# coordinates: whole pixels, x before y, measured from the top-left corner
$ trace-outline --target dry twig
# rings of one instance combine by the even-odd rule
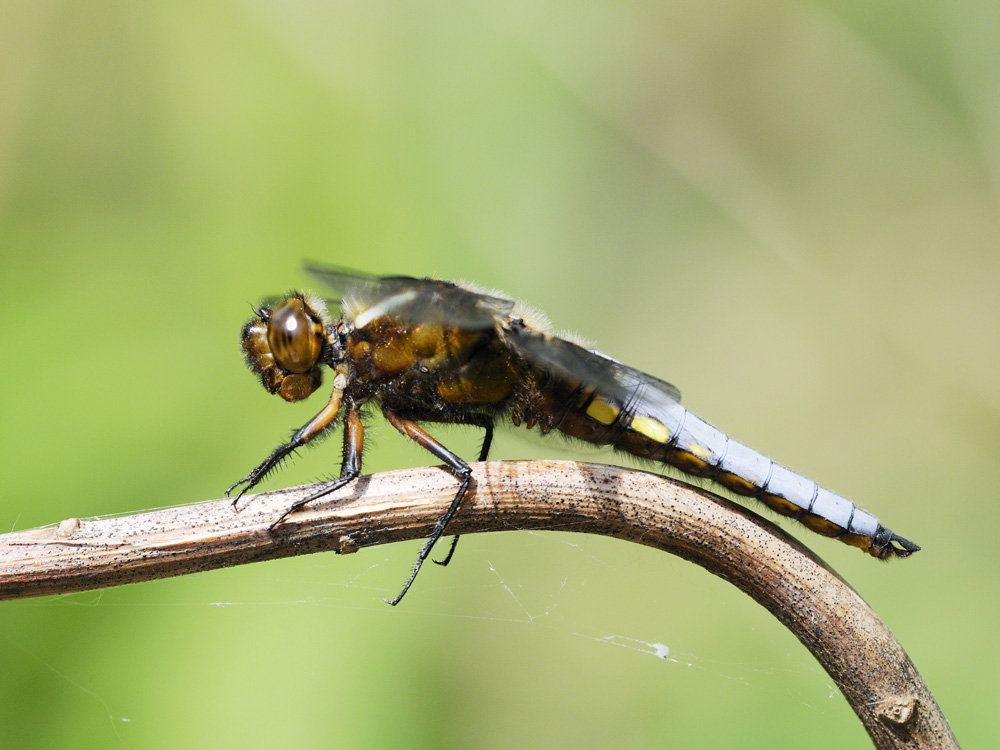
[[[879,618],[853,590],[813,554],[775,526],[742,507],[685,484],[643,472],[580,463],[539,461],[474,463],[474,484],[448,531],[455,534],[532,528],[603,534],[642,543],[681,556],[730,581],[754,598],[795,633],[833,678],[879,748],[924,747],[958,747],[944,716],[905,652]],[[454,495],[455,480],[436,467],[369,475],[291,517],[271,534],[266,528],[290,503],[316,487],[298,487],[244,498],[237,513],[227,499],[120,517],[82,521],[72,518],[56,526],[0,535],[0,599],[67,593],[324,550],[349,553],[362,547],[427,536]]]

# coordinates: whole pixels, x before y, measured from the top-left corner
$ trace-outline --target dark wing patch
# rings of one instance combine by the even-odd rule
[[[513,321],[511,325],[504,326],[500,334],[508,345],[531,364],[569,383],[597,393],[624,406],[652,415],[663,414],[681,400],[680,391],[672,384],[630,367],[597,351],[587,349],[564,339],[538,332],[519,321]]]

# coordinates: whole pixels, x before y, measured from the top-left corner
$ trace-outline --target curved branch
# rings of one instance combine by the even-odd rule
[[[836,682],[878,747],[958,747],[944,716],[905,652],[875,613],[846,583],[809,551],[772,524],[740,506],[688,485],[644,472],[581,463],[536,461],[473,463],[475,484],[448,529],[455,534],[518,529],[544,529],[603,534],[655,547],[696,563],[744,590],[796,634]],[[226,499],[120,517],[91,520],[68,519],[56,526],[0,535],[0,600],[80,591],[325,550],[348,553],[363,547],[427,536],[454,495],[454,478],[437,468],[420,468],[367,476],[286,519],[272,534],[267,529],[274,518],[316,486],[291,488],[244,498],[238,513]]]

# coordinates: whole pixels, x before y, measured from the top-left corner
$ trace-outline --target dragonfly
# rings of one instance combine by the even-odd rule
[[[324,373],[332,370],[332,391],[326,405],[226,493],[239,489],[234,505],[296,450],[343,425],[343,456],[339,477],[290,505],[271,525],[271,531],[294,512],[355,480],[361,473],[364,444],[363,411],[377,409],[394,428],[437,458],[458,482],[457,493],[423,545],[400,593],[386,602],[394,606],[401,601],[467,495],[472,475],[470,465],[431,435],[423,425],[454,423],[484,430],[478,461],[486,460],[499,422],[547,433],[557,431],[586,442],[614,448],[716,482],[738,495],[755,498],[780,514],[792,517],[813,531],[862,549],[876,558],[906,557],[921,548],[882,525],[878,519],[853,503],[737,441],[681,406],[679,390],[672,384],[628,366],[569,337],[554,335],[544,315],[500,293],[470,284],[404,276],[374,276],[308,263],[306,272],[339,295],[340,319],[332,319],[325,299],[299,290],[256,306],[240,337],[246,363],[267,391],[291,402],[303,400],[321,387]],[[447,564],[454,552],[457,535],[442,563]]]

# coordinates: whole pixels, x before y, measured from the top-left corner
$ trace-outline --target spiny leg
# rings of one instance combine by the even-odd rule
[[[298,431],[291,441],[278,447],[259,465],[252,470],[249,474],[232,485],[225,492],[226,496],[230,496],[233,491],[241,485],[246,484],[233,499],[232,504],[235,507],[244,494],[261,482],[266,475],[280,464],[284,459],[298,448],[306,443],[302,440],[297,440]]]
[[[456,535],[452,537],[450,545],[445,557],[441,560],[431,560],[436,564],[442,566],[447,566],[450,562],[455,552],[460,535]]]
[[[411,586],[434,545],[440,539],[467,492],[471,478],[471,470],[468,464],[440,443],[413,421],[400,416],[387,409],[383,409],[384,416],[400,433],[412,440],[444,462],[447,468],[460,482],[460,487],[445,514],[439,519],[431,533],[419,552],[411,574],[398,595],[390,600],[384,600],[393,607],[400,602]]]
[[[485,461],[489,452],[492,443],[494,431],[494,426],[492,418],[484,414],[477,414],[475,419],[470,418],[466,423],[483,428],[485,433],[479,456],[477,460],[481,462]],[[443,566],[447,566],[450,562],[455,552],[460,536],[456,534],[452,539],[449,549],[443,560],[431,560],[436,564]]]
[[[340,476],[325,487],[291,504],[269,527],[269,531],[273,531],[286,517],[302,508],[309,503],[337,490],[354,480],[359,476],[361,469],[364,435],[359,405],[351,403],[345,420],[344,437],[344,450]]]
[[[245,485],[233,500],[234,508],[242,496],[258,484],[290,454],[330,428],[339,413],[347,381],[346,374],[338,369],[334,382],[334,389],[328,404],[308,422],[295,433],[289,442],[278,447],[259,465],[246,476],[229,487],[226,492],[227,497],[240,485]]]

